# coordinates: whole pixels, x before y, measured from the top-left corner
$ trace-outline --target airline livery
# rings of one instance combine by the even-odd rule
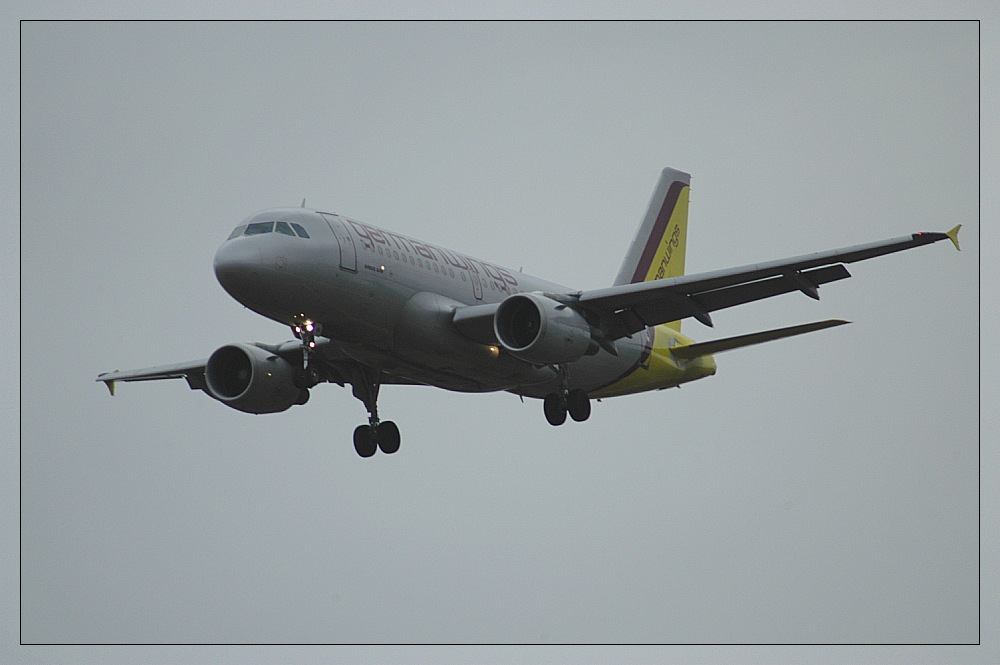
[[[541,400],[549,424],[588,420],[592,400],[672,387],[716,374],[715,353],[837,326],[848,322],[835,319],[699,343],[681,334],[681,321],[688,317],[712,327],[710,312],[794,291],[818,300],[818,287],[850,276],[845,264],[949,239],[958,249],[958,226],[946,233],[930,232],[774,261],[692,275],[684,275],[690,175],[668,168],[663,171],[641,224],[612,287],[586,291],[576,290],[332,213],[304,208],[271,209],[252,215],[237,226],[213,258],[217,280],[232,297],[258,314],[290,327],[295,339],[280,344],[232,343],[215,350],[207,359],[98,376],[113,395],[116,382],[184,378],[190,386],[235,409],[252,414],[276,413],[307,402],[312,388],[324,382],[348,386],[369,412],[368,422],[354,430],[354,446],[361,457],[398,451],[401,433],[394,422],[380,419],[376,403],[382,385],[424,385],[464,392],[504,391]]]

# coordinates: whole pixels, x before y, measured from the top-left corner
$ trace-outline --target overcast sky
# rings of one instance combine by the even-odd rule
[[[979,641],[979,27],[974,23],[44,23],[20,25],[20,340],[21,640],[31,643],[966,643]],[[290,333],[229,299],[212,274],[213,252],[243,216],[302,201],[581,289],[610,285],[664,165],[693,174],[686,270],[692,273],[961,225],[962,253],[943,243],[850,266],[854,278],[824,287],[820,303],[795,294],[716,313],[714,331],[687,320],[684,331],[699,341],[828,318],[849,318],[848,326],[718,356],[719,375],[685,388],[596,403],[590,422],[551,428],[538,401],[409,387],[384,388],[379,411],[402,429],[402,451],[362,461],[350,442],[366,411],[344,388],[320,385],[308,405],[270,416],[242,415],[177,381],[122,385],[113,400],[94,378],[100,372],[200,359],[230,341],[284,341]],[[778,657],[808,662],[842,657],[974,661],[985,649],[849,651],[826,648],[777,651]],[[352,649],[273,652],[302,657],[439,658],[436,653]],[[15,659],[78,660],[94,652],[22,647]],[[213,660],[223,652],[152,650],[132,656]],[[683,649],[688,661],[746,653]],[[573,658],[621,658],[620,651],[587,652]],[[6,474],[19,452],[4,444]],[[632,659],[678,651],[636,651]]]

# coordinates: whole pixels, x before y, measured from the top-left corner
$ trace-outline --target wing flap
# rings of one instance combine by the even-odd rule
[[[696,299],[710,312],[795,291],[802,291],[811,297],[818,299],[816,288],[823,284],[851,277],[850,272],[842,265],[836,265],[802,272],[798,272],[698,294]]]

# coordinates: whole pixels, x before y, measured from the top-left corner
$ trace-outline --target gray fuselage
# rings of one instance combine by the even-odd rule
[[[540,398],[558,386],[558,373],[553,367],[531,365],[496,347],[469,340],[455,329],[451,321],[456,308],[500,302],[511,294],[529,292],[570,293],[572,289],[337,215],[303,208],[265,210],[247,218],[215,254],[215,269],[218,280],[230,295],[254,312],[291,327],[309,320],[322,324],[323,335],[333,340],[336,352],[405,380],[452,390],[476,392],[505,390]],[[616,341],[617,357],[604,350],[571,363],[567,368],[569,386],[591,392],[610,385],[637,368],[652,346],[651,330]]]

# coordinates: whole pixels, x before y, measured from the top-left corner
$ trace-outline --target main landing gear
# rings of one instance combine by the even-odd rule
[[[545,395],[543,406],[546,419],[552,426],[559,426],[565,423],[568,415],[575,421],[580,422],[587,420],[591,413],[591,406],[589,398],[585,392],[578,389],[556,392]]]
[[[565,366],[558,366],[560,377],[560,390],[546,395],[543,401],[544,414],[550,425],[559,426],[565,423],[568,415],[575,421],[580,422],[587,420],[591,414],[591,404],[588,396],[584,391],[577,389],[571,390],[567,389],[568,377]]]
[[[357,365],[351,373],[351,382],[354,396],[363,402],[369,413],[369,424],[357,426],[353,435],[355,450],[363,458],[372,457],[379,449],[386,454],[392,454],[398,451],[401,439],[399,429],[393,421],[380,422],[377,409],[377,399],[381,383],[381,372]]]

